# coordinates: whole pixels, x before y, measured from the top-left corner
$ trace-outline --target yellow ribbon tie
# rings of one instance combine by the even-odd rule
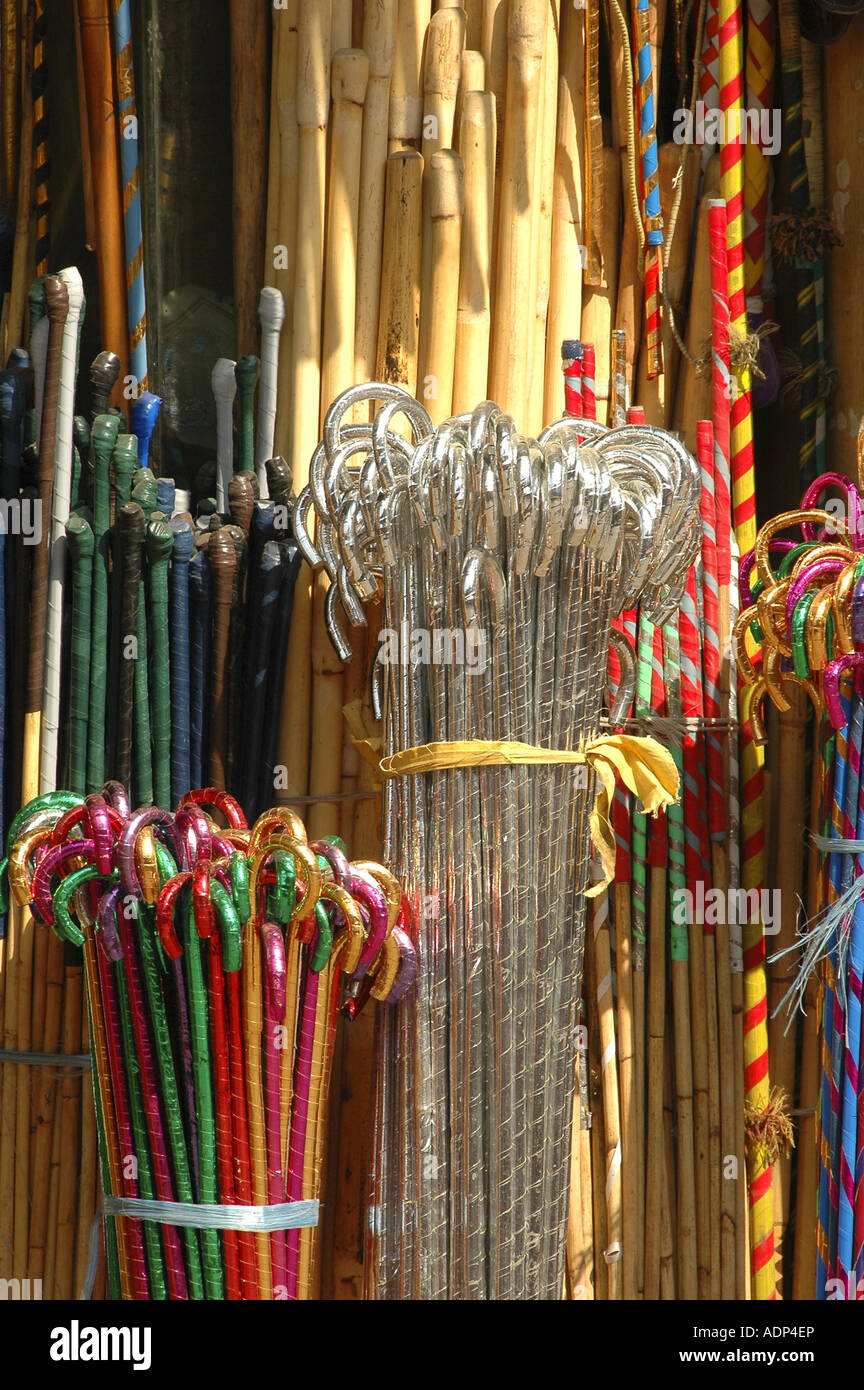
[[[593,739],[578,750],[550,750],[515,741],[480,740],[433,743],[403,750],[381,760],[377,769],[384,778],[463,768],[490,766],[551,765],[588,765],[596,774],[599,782],[590,819],[592,837],[602,865],[603,879],[588,890],[586,896],[596,896],[614,878],[615,840],[610,815],[617,774],[626,788],[635,794],[647,814],[653,814],[678,800],[679,778],[673,757],[654,738],[623,734],[610,734]]]

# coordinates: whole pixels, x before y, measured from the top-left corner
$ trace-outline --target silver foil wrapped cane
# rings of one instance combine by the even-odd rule
[[[665,432],[562,419],[531,440],[490,401],[434,428],[422,406],[395,387],[375,383],[346,392],[332,405],[296,511],[298,542],[309,563],[325,568],[331,580],[326,614],[337,651],[345,653],[347,626],[363,620],[363,606],[381,592],[384,633],[372,684],[386,755],[425,743],[516,740],[554,750],[575,750],[599,733],[610,641],[618,652],[621,674],[612,713],[630,702],[635,667],[631,648],[610,626],[617,613],[639,600],[659,622],[675,606],[698,541],[699,472],[684,448]],[[420,966],[416,989],[378,1020],[373,1183],[369,1227],[368,1293],[379,1298],[552,1299],[560,1297],[563,1278],[577,1016],[581,986],[594,776],[585,765],[549,764],[444,769],[385,781],[384,852],[411,902]],[[351,409],[366,401],[379,403],[370,424],[349,423]]]

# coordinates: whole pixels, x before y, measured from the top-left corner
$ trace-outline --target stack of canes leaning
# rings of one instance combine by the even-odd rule
[[[783,951],[789,977],[783,1011],[805,1010],[818,1021],[818,1093],[806,1098],[816,1112],[814,1154],[818,1152],[818,1175],[813,1173],[815,1297],[855,1300],[864,1277],[864,1090],[861,1085],[862,987],[864,980],[864,780],[861,776],[864,714],[864,434],[858,435],[859,486],[843,474],[829,473],[817,477],[804,494],[800,510],[780,514],[761,528],[753,551],[741,560],[741,611],[734,634],[739,671],[749,687],[751,718],[756,738],[765,742],[765,698],[786,715],[795,687],[804,687],[814,712],[813,799],[811,818],[812,862],[808,920],[801,923],[795,941]]]
[[[331,406],[294,515],[295,535],[308,562],[329,575],[331,635],[342,657],[350,653],[336,599],[357,626],[371,597],[382,588],[382,639],[374,676],[381,717],[385,798],[384,857],[417,907],[418,987],[386,1020],[379,1015],[374,1168],[367,1294],[381,1298],[559,1299],[563,1287],[573,1091],[591,839],[607,882],[614,866],[611,803],[616,774],[650,814],[674,801],[679,782],[673,758],[651,738],[600,733],[610,640],[618,653],[621,674],[611,713],[614,725],[633,698],[635,656],[612,619],[638,602],[658,624],[674,615],[701,538],[699,470],[676,438],[655,428],[609,430],[595,421],[562,419],[531,439],[491,401],[435,425],[422,406],[399,387],[378,382],[346,390]],[[356,421],[367,400],[377,404],[371,424]]]
[[[250,829],[235,798],[215,787],[186,793],[173,814],[153,806],[131,812],[124,786],[111,780],[97,793],[83,796],[63,790],[37,798],[20,811],[10,826],[2,885],[64,941],[83,950],[103,1190],[109,1296],[130,1299],[299,1299],[310,1297],[331,1063],[339,1009],[355,1014],[371,997],[394,1002],[409,989],[418,968],[399,883],[384,867],[370,862],[349,862],[338,839],[309,843],[301,819],[285,807],[265,812]]]

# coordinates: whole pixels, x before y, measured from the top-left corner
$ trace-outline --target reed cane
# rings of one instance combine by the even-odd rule
[[[400,38],[395,48],[391,81],[388,126],[388,154],[392,155],[398,149],[411,145],[418,146],[422,130],[423,99],[422,74],[425,36],[431,17],[431,0],[398,0],[395,32]]]
[[[437,150],[453,148],[456,101],[460,80],[462,54],[465,44],[465,11],[458,8],[439,8],[430,18],[425,37],[423,76],[423,111],[421,151],[426,165]]]

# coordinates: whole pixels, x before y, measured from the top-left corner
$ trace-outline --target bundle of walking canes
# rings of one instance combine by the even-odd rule
[[[346,391],[331,406],[294,518],[297,540],[310,563],[329,572],[331,634],[342,656],[349,654],[337,600],[355,625],[364,621],[364,603],[381,589],[384,619],[374,678],[381,715],[385,812],[384,855],[416,909],[421,968],[417,991],[388,1019],[379,1018],[374,1183],[368,1252],[369,1296],[384,1298],[559,1298],[563,1287],[574,1072],[591,838],[605,879],[615,869],[610,800],[616,772],[649,815],[675,798],[678,780],[673,758],[651,738],[599,734],[608,647],[614,642],[622,672],[612,716],[633,699],[633,652],[611,620],[638,601],[660,623],[674,614],[700,537],[698,466],[678,440],[660,430],[610,430],[589,420],[559,420],[534,440],[489,401],[435,427],[421,405],[398,387],[374,383]],[[376,403],[372,424],[357,422],[368,402]]]
[[[238,802],[217,788],[185,794],[173,814],[150,806],[131,813],[123,785],[111,780],[98,794],[51,793],[26,805],[13,821],[2,875],[20,905],[27,904],[66,944],[83,949],[103,1184],[109,1296],[136,1299],[294,1299],[310,1297],[326,1125],[326,1106],[337,1020],[347,980],[353,984],[350,1012],[356,1014],[369,998],[396,1002],[412,985],[418,965],[398,881],[384,867],[370,862],[350,863],[337,839],[309,843],[301,820],[286,807],[265,812],[250,830]]]
[[[800,510],[781,514],[761,528],[754,551],[742,562],[741,611],[736,628],[738,666],[749,687],[753,729],[762,740],[765,696],[784,714],[796,685],[806,691],[814,711],[814,736],[809,915],[793,944],[782,949],[788,979],[784,1007],[805,1011],[805,1046],[812,1059],[806,1096],[802,1076],[802,1102],[816,1113],[806,1169],[799,1170],[799,1183],[807,1182],[809,1230],[817,1299],[854,1299],[861,1296],[864,1273],[864,1092],[860,1086],[862,982],[864,971],[864,780],[860,775],[864,721],[864,433],[858,433],[859,487],[842,474],[828,473],[817,478],[805,492]]]

